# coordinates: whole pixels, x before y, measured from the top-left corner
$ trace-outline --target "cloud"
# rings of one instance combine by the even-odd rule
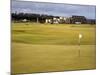
[[[34,2],[26,1],[12,1],[12,12],[18,11],[17,12],[33,13],[46,14],[53,15],[58,16],[56,15],[61,16],[66,16],[75,15],[79,15],[86,16],[88,18],[93,18],[94,20],[95,16],[95,6],[85,5],[78,5],[64,4],[49,3]]]

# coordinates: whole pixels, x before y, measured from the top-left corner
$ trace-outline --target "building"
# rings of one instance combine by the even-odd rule
[[[87,24],[96,24],[96,20],[94,19],[87,19]]]
[[[79,24],[77,23],[82,24],[86,24],[87,22],[86,18],[83,16],[75,16],[74,14],[71,18],[71,23],[74,24]]]

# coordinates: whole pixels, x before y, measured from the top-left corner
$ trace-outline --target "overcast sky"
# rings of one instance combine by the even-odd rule
[[[37,2],[23,1],[18,1],[14,0],[16,1],[13,0],[12,3],[12,12],[16,12],[15,11],[19,12],[30,13],[45,14],[57,16],[67,16],[65,17],[74,15],[85,16],[87,18],[91,19],[95,19],[95,18],[96,14],[95,16],[96,11],[95,13],[96,7],[92,5],[77,5],[65,4],[61,4],[49,3]]]

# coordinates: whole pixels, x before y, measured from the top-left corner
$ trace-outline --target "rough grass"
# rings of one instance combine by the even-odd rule
[[[82,37],[81,44],[84,45],[94,45],[95,43],[95,26],[87,25],[59,25],[53,24],[55,25],[46,24],[48,25],[38,24],[33,24],[35,23],[31,24],[30,22],[27,26],[25,23],[20,24],[22,23],[18,24],[20,23],[12,25],[12,41],[15,42],[22,43],[37,44],[53,44],[58,45],[56,44],[61,45],[77,45],[78,43],[79,38],[78,37],[79,33],[83,34],[83,39]]]
[[[12,59],[11,57],[12,63],[12,72],[13,74],[20,73],[28,73],[41,72],[58,71],[79,70],[90,69],[94,69],[96,68],[95,55],[96,51],[95,50],[95,26],[87,25],[56,25],[44,24],[26,23],[13,23],[12,26]],[[83,34],[83,38],[81,40],[81,44],[79,47],[78,42],[78,34],[81,33]],[[79,49],[81,53],[79,57]]]

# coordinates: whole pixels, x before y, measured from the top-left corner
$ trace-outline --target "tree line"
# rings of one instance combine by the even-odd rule
[[[24,19],[25,19],[31,22],[37,22],[44,23],[46,19],[53,19],[54,16],[50,15],[39,14],[27,13],[12,13],[11,16],[12,21],[18,21],[19,22],[23,20]]]
[[[50,20],[51,20],[51,24],[52,24],[56,21],[58,21],[59,18],[60,20],[60,22],[58,23],[62,23],[75,24],[77,22],[78,23],[79,22],[83,24],[96,24],[96,20],[94,19],[87,19],[83,16],[78,16],[72,15],[72,17],[65,19],[67,20],[61,19],[60,18],[60,16],[55,16],[43,14],[39,14],[29,13],[11,13],[11,17],[12,21],[17,22],[27,22],[25,21],[29,22],[27,21],[31,22],[44,23],[45,23],[47,19]],[[55,17],[56,19],[55,21],[54,19]]]

